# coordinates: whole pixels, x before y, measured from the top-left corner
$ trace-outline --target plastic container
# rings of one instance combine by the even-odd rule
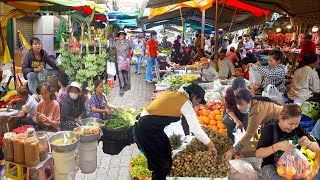
[[[40,161],[42,161],[46,159],[48,155],[49,150],[48,143],[48,138],[46,132],[42,131],[38,131],[37,133],[36,131],[36,136],[39,141],[39,153]]]
[[[98,144],[96,140],[95,142],[87,143],[82,143],[80,142],[78,147],[79,157],[80,169],[82,173],[87,174],[93,173],[96,170],[97,166],[97,148]]]
[[[54,161],[55,176],[55,180],[75,180],[75,164],[76,150],[73,150],[73,151],[65,153],[62,153],[53,151],[52,153]]]
[[[4,134],[3,142],[4,158],[6,161],[13,162],[14,160],[14,151],[13,140],[15,139],[16,135],[17,134],[12,132],[8,132]]]
[[[24,148],[25,158],[25,163],[27,166],[31,166],[34,167],[38,165],[40,161],[39,150],[39,142],[37,138],[35,137],[30,137],[25,140]]]
[[[123,141],[117,141],[103,140],[103,152],[106,154],[113,155],[117,155],[122,151],[124,147],[128,145],[127,140]]]
[[[23,134],[18,134],[14,140],[13,139],[14,155],[14,162],[20,164],[24,165],[25,163],[25,154],[24,149],[25,135]]]

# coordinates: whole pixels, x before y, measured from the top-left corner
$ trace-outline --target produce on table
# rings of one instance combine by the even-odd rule
[[[170,140],[171,146],[173,150],[178,149],[182,144],[182,143],[181,139],[182,135],[173,133],[169,138]]]
[[[132,108],[131,108],[127,110],[114,111],[112,114],[112,118],[108,120],[106,124],[105,123],[105,128],[110,129],[117,129],[122,128],[130,126],[128,125],[132,126],[134,125],[136,116],[137,116],[136,111]]]
[[[175,75],[169,75],[171,76],[167,76],[163,81],[163,82],[167,82],[171,85],[171,89],[174,90],[180,89],[179,88],[183,85],[188,83],[186,82],[182,79],[183,78]]]
[[[131,159],[132,170],[130,172],[131,177],[134,178],[144,179],[147,178],[151,178],[152,174],[152,173],[148,168],[147,160],[145,156],[142,154],[138,154],[138,156]]]
[[[8,91],[5,96],[3,96],[0,100],[1,101],[7,102],[6,101],[10,100],[10,98],[16,95],[17,95],[17,90],[10,90],[12,91]]]
[[[318,174],[318,170],[320,167],[320,154],[317,155],[317,153],[311,151],[311,150],[304,146],[302,146],[300,150],[301,153],[305,155],[310,165],[310,173],[309,175],[310,179],[314,178]]]
[[[69,145],[76,142],[77,140],[75,136],[74,138],[70,139],[72,138],[65,139],[67,140],[61,139],[59,139],[52,142],[51,144],[54,145],[58,146]]]
[[[208,127],[217,132],[224,134],[226,134],[227,130],[225,126],[222,122],[223,117],[224,103],[220,102],[209,102],[205,105],[200,105],[194,108],[195,111],[200,124]]]
[[[193,139],[190,144],[188,144],[185,150],[174,159],[172,167],[170,172],[170,176],[177,177],[212,177],[210,178],[219,177],[226,177],[229,170],[229,166],[228,161],[222,161],[222,155],[232,147],[232,141],[225,135],[218,133],[207,127],[202,127],[206,133],[215,145],[218,153],[217,157],[214,157],[211,151],[207,150],[209,148],[197,139]]]
[[[99,126],[81,126],[81,128],[77,128],[75,131],[77,134],[82,135],[90,135],[97,134],[101,131],[100,130]]]
[[[190,83],[194,82],[198,80],[199,76],[198,74],[186,74],[182,76],[182,78],[185,82]]]
[[[174,49],[172,48],[168,48],[161,50],[161,53],[164,54],[171,56],[172,53]]]

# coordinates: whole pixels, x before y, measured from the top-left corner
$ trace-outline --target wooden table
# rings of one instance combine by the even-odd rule
[[[17,115],[18,114],[18,110],[11,109],[9,113],[6,108],[2,108],[4,109],[0,109],[0,135],[2,136],[7,132],[9,132],[13,130],[15,126],[15,122],[14,121],[8,122],[8,118],[11,116]]]

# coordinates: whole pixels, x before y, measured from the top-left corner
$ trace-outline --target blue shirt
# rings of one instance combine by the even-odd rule
[[[98,109],[105,109],[106,105],[107,105],[107,101],[105,95],[103,95],[100,97],[95,93],[90,99],[88,103],[89,108],[89,112],[88,110],[87,114],[90,118],[91,117],[102,119],[105,119],[103,113],[95,113],[91,111],[92,107],[96,107]]]
[[[311,133],[317,140],[320,140],[320,120],[318,120],[313,129]]]

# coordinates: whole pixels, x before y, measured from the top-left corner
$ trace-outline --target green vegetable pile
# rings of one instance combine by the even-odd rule
[[[161,53],[171,56],[171,55],[174,50],[173,48],[167,48],[162,50],[161,49]]]
[[[112,114],[112,118],[108,120],[106,124],[105,123],[105,128],[110,129],[118,129],[127,127],[132,126],[133,126],[135,122],[135,118],[137,115],[135,109],[131,108],[127,110],[114,111]]]
[[[148,168],[147,161],[146,157],[142,154],[139,154],[138,156],[131,159],[131,164],[133,165],[132,172],[131,170],[130,174],[132,178],[137,178],[141,179],[146,178],[151,178],[152,174],[152,173]]]
[[[187,82],[181,77],[174,75],[170,75],[172,76],[168,76],[161,82],[167,82],[171,85],[171,89],[174,90],[176,90],[180,88],[183,84],[187,84]]]

